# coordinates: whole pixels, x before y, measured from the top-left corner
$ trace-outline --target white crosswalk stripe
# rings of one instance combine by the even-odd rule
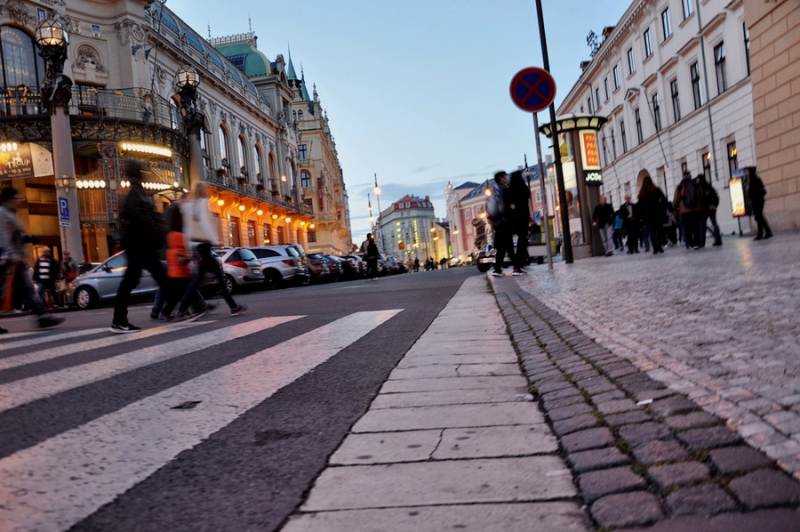
[[[126,335],[110,335],[104,338],[73,344],[66,344],[48,349],[11,357],[0,359],[0,371],[19,366],[56,358],[74,353],[120,345],[129,342],[155,336],[181,328],[196,327],[208,322],[190,322],[162,326],[143,330],[139,333]],[[62,335],[57,335],[50,338],[55,340],[69,338],[69,332]],[[108,331],[107,327],[99,330]]]
[[[302,315],[264,318],[237,324],[231,327],[224,328],[120,354],[116,356],[86,364],[70,367],[58,371],[19,380],[0,386],[0,412],[46,397],[98,381],[145,366],[156,363],[247,336],[302,317]],[[160,327],[146,331],[168,332],[176,329]],[[83,344],[75,344],[75,346],[64,346],[73,352],[80,351],[75,347]],[[210,322],[195,322],[183,325],[196,326]],[[93,346],[95,342],[84,342],[85,345]]]
[[[56,342],[100,333],[109,330],[106,328],[94,328],[57,334],[46,334],[32,338],[10,342],[5,342],[0,345],[0,352],[13,350],[19,348],[32,346],[50,342]],[[15,357],[8,357],[10,358],[0,359],[0,369],[5,369],[3,364]],[[19,337],[26,337],[37,333],[38,332],[20,333],[14,333]],[[4,341],[8,336],[3,337]]]
[[[355,313],[282,343],[260,351],[139,401],[0,460],[0,528],[4,531],[62,531],[72,526],[152,474],[182,452],[195,446],[283,388],[306,374],[399,313],[399,309]],[[188,401],[199,402],[195,408],[186,410],[173,408]],[[224,329],[230,338],[234,329],[248,324],[241,324]],[[208,346],[208,337],[202,344]]]

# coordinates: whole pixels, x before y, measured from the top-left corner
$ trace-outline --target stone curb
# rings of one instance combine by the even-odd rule
[[[657,525],[672,531],[671,522],[683,527],[701,526],[713,515],[721,523],[725,516],[746,516],[752,530],[764,530],[775,514],[800,507],[800,483],[780,469],[773,460],[745,443],[722,420],[704,411],[684,394],[673,392],[628,361],[595,342],[567,320],[518,287],[514,279],[489,279],[530,387],[559,441],[560,449],[572,469],[574,479],[596,525],[608,529]]]

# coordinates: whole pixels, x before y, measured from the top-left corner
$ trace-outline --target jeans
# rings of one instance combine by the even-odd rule
[[[513,244],[513,236],[510,227],[506,224],[501,224],[494,228],[494,246],[496,251],[495,258],[494,271],[498,273],[502,273],[503,264],[506,254],[508,254],[511,260],[512,264],[516,261]]]
[[[699,247],[702,243],[701,239],[702,223],[702,214],[698,211],[694,212],[688,212],[681,215],[687,247]]]
[[[46,306],[46,298],[45,293],[48,292],[50,293],[52,300],[54,306],[59,306],[58,292],[56,288],[56,284],[54,280],[50,279],[40,280],[38,284],[39,297],[42,301],[42,305]]]
[[[709,220],[711,222],[714,239],[714,244],[721,244],[722,241],[721,236],[721,232],[716,217],[716,210],[708,210],[703,212],[702,226],[701,233],[702,233],[700,246],[704,248],[707,235],[707,226]]]
[[[606,254],[613,253],[615,246],[613,232],[614,234],[613,226],[607,225],[601,227],[598,225],[598,229],[600,236],[601,240],[604,246]]]

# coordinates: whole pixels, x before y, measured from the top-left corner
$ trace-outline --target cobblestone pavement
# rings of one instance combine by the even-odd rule
[[[523,289],[609,351],[632,362],[639,369],[674,392],[684,393],[707,412],[724,420],[742,439],[776,461],[779,466],[800,480],[800,267],[800,233],[782,233],[767,241],[755,242],[750,238],[726,237],[723,246],[692,251],[679,247],[668,248],[663,256],[644,253],[578,260],[573,264],[555,263],[552,274],[543,266],[530,266],[528,276],[513,278]]]

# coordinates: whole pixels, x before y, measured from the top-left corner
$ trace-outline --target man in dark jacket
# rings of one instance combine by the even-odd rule
[[[618,213],[621,215],[623,223],[623,231],[626,236],[626,240],[628,249],[627,254],[639,253],[638,243],[640,238],[639,233],[639,214],[631,200],[630,194],[626,194],[623,200],[625,200]]]
[[[700,186],[703,192],[701,242],[699,247],[705,247],[706,236],[707,232],[707,223],[711,221],[714,239],[714,246],[718,246],[722,245],[721,232],[716,217],[717,210],[720,200],[718,194],[715,189],[705,178],[705,174],[699,174],[698,177]]]
[[[763,214],[766,192],[764,185],[753,169],[748,168],[747,172],[749,176],[748,187],[752,210],[753,215],[757,224],[757,237],[753,240],[770,239],[773,234]]]
[[[504,196],[509,180],[507,173],[502,170],[495,174],[494,179],[490,184],[490,195],[486,203],[486,211],[494,233],[495,262],[492,275],[501,278],[504,274],[502,270],[505,257],[507,253],[514,264],[516,259],[514,252],[513,236],[507,212],[505,210],[505,203]]]
[[[676,188],[673,200],[673,209],[680,214],[681,220],[684,230],[684,235],[686,242],[686,247],[695,250],[699,249],[701,243],[703,191],[699,184],[699,179],[692,179],[691,175],[687,172],[683,176],[682,180]]]
[[[136,161],[132,161],[127,164],[126,174],[130,183],[130,190],[126,196],[120,216],[123,248],[127,254],[128,265],[116,295],[113,320],[110,330],[114,333],[130,333],[139,332],[141,328],[129,323],[127,317],[127,311],[132,290],[138,285],[143,269],[147,269],[160,286],[166,285],[167,277],[165,269],[159,258],[158,253],[165,243],[165,230],[161,216],[142,186],[142,165]]]
[[[604,195],[600,195],[599,204],[595,206],[593,214],[593,226],[597,227],[607,256],[613,256],[614,252],[614,244],[613,233],[615,217],[615,213],[613,207],[607,203],[607,197]]]
[[[39,295],[45,306],[47,305],[45,293],[49,293],[52,299],[54,308],[59,308],[58,292],[56,288],[56,281],[58,280],[60,268],[58,262],[52,256],[51,250],[46,247],[42,247],[41,254],[34,265],[33,280],[39,286]]]

